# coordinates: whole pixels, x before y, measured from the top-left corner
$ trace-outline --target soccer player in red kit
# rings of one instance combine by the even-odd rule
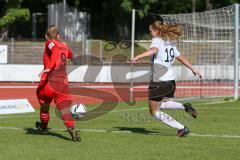
[[[36,122],[36,128],[46,134],[48,133],[48,123],[50,119],[49,108],[51,103],[53,99],[55,103],[61,114],[61,118],[62,118],[67,129],[71,136],[73,141],[80,141],[80,137],[78,132],[75,128],[75,124],[74,120],[71,115],[69,108],[73,102],[71,96],[69,92],[68,81],[66,69],[67,63],[67,59],[72,59],[73,55],[67,44],[63,42],[59,39],[59,35],[57,27],[55,25],[49,26],[46,32],[46,39],[44,55],[43,54],[44,70],[40,74],[41,79],[39,85],[37,89],[37,96],[41,107],[40,110],[40,118],[41,122]]]

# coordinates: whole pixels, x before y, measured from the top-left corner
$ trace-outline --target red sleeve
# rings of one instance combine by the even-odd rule
[[[48,41],[46,45],[46,47],[49,51],[49,52],[51,55],[50,64],[48,65],[48,69],[50,69],[50,70],[54,68],[59,55],[58,52],[58,50],[54,41]]]
[[[50,40],[46,42],[46,46],[45,46],[48,51],[52,52],[52,50],[56,45],[54,41],[52,40]]]
[[[70,49],[67,44],[68,43],[62,42],[68,50],[67,55],[67,56],[68,59],[72,59],[73,58],[73,54],[71,49]]]
[[[57,60],[59,56],[58,52],[57,47],[53,47],[51,50],[51,59],[49,67],[50,70],[54,68]]]
[[[72,49],[69,49],[67,57],[68,59],[72,59],[73,58],[73,54],[71,50]]]
[[[44,69],[46,69],[49,64],[48,52],[47,51],[45,47],[44,51],[43,58]]]

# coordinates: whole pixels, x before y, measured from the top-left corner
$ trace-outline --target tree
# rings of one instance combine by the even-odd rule
[[[20,21],[22,22],[29,21],[30,17],[30,14],[29,9],[23,9],[11,8],[7,10],[5,15],[0,19],[0,34],[1,32],[0,36],[0,40],[1,40],[6,37],[8,33],[8,29],[10,25],[12,25],[17,22]]]
[[[29,9],[21,9],[11,8],[9,9],[8,9],[6,13],[0,20],[0,28],[2,28],[14,23],[17,21],[28,21],[30,18],[30,14]]]

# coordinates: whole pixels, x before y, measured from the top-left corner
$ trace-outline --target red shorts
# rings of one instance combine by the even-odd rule
[[[56,82],[40,81],[39,85],[36,92],[37,92],[37,97],[40,104],[46,103],[50,104],[53,99],[56,105],[57,105],[65,101],[66,102],[72,101],[72,98],[69,92],[69,89],[68,82],[60,83],[61,82]]]

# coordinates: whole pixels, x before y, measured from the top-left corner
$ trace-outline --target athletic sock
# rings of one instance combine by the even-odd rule
[[[65,120],[64,123],[66,127],[76,128],[75,127],[75,123],[76,122],[72,121]]]
[[[62,116],[61,116],[64,123],[66,127],[76,128],[75,127],[75,122],[73,118],[72,117],[71,113],[69,112],[69,108],[73,102],[71,101],[73,100],[65,100],[61,102],[56,104],[58,109],[61,113]]]
[[[168,110],[166,109],[171,110],[176,110],[181,109],[179,110],[184,110],[185,108],[182,103],[171,101],[165,101],[167,102],[162,102],[160,106],[160,109],[164,109],[163,110],[165,109]]]
[[[72,117],[71,114],[64,114],[62,117],[63,120],[66,127],[76,128],[75,127],[75,122]]]
[[[50,116],[48,111],[42,111],[41,109],[40,114],[40,118],[42,127],[41,125],[42,128],[47,128],[48,127],[48,123],[50,119]]]
[[[184,128],[184,126],[177,121],[167,114],[163,112],[157,111],[159,112],[157,112],[154,114],[155,118],[161,121],[167,125],[169,126],[177,129],[180,130]]]

